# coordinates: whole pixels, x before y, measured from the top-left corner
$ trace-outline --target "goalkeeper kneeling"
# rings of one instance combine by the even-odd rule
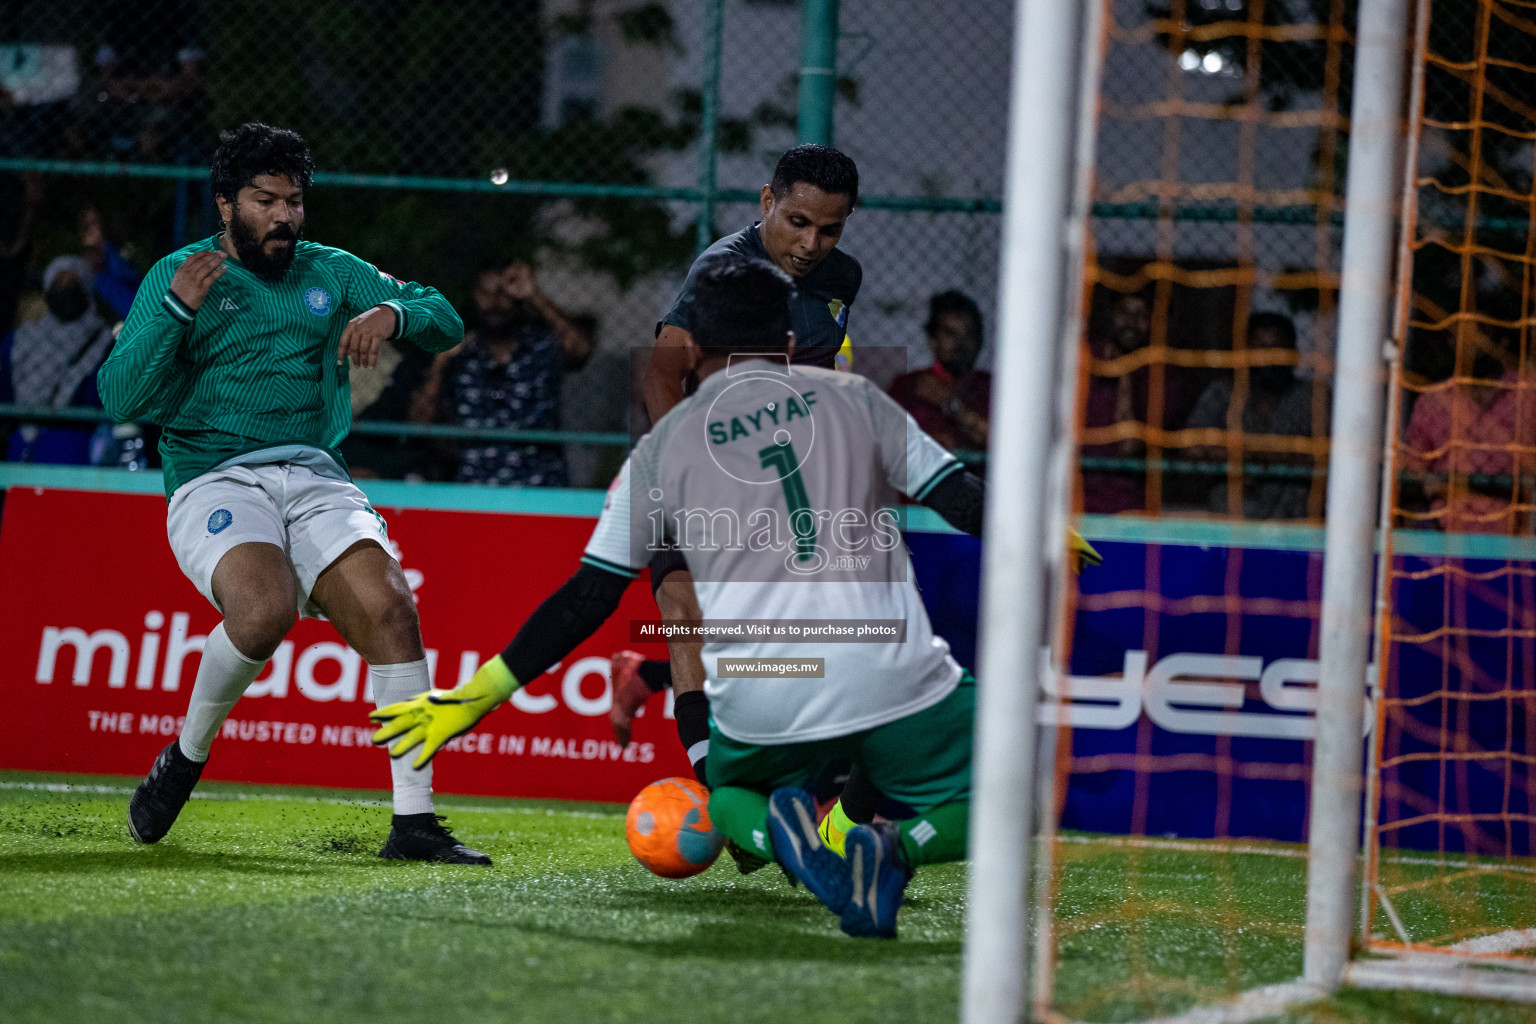
[[[633,450],[618,476],[576,573],[532,614],[503,653],[487,662],[467,684],[379,709],[375,741],[424,765],[446,741],[467,731],[522,684],[568,655],[616,610],[626,587],[665,543],[685,550],[705,622],[743,627],[705,635],[710,815],[717,828],[745,850],[776,860],[838,916],[849,935],[893,938],[905,885],[916,867],[965,857],[975,686],[931,629],[892,507],[899,491],[932,508],[958,529],[980,535],[983,486],[866,377],[790,363],[792,283],[786,274],[765,261],[726,256],[699,275],[694,301],[697,391],[665,415]],[[853,825],[840,858],[818,836],[815,804],[804,786],[828,760],[850,759],[879,791],[916,812],[905,822]]]

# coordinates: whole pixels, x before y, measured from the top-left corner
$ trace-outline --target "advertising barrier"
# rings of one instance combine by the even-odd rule
[[[1072,727],[1047,734],[1070,744],[1070,767],[1058,798],[1062,829],[1185,837],[1248,837],[1304,842],[1315,712],[1322,567],[1321,530],[1292,526],[1085,517],[1083,528],[1103,556],[1103,564],[1080,576],[1068,680],[1045,673],[1040,722]],[[1378,821],[1396,825],[1386,841],[1404,848],[1530,855],[1536,848],[1536,831],[1528,826],[1536,704],[1529,700],[1536,655],[1528,624],[1536,620],[1536,546],[1531,539],[1399,531],[1394,542],[1398,567],[1393,593],[1392,710]],[[961,663],[974,664],[980,544],[965,536],[909,532],[918,578],[937,633],[947,637]],[[1373,665],[1362,685],[1367,732],[1377,721],[1378,671]]]
[[[7,640],[0,648],[0,689],[8,707],[10,740],[0,750],[0,769],[142,775],[165,742],[179,732],[204,639],[220,615],[182,576],[165,538],[165,501],[160,496],[12,486],[7,492],[0,525],[0,612]],[[622,750],[609,730],[609,656],[623,647],[665,657],[665,645],[631,643],[626,621],[657,615],[645,580],[632,584],[618,615],[553,670],[530,684],[436,759],[439,792],[624,802],[657,777],[692,774],[676,736],[668,702],[657,696],[635,724],[634,742]],[[527,615],[575,570],[594,518],[380,507],[417,602],[435,686],[453,687],[506,643]],[[390,783],[385,753],[369,744],[371,697],[367,668],[327,621],[301,620],[223,726],[204,777],[245,782],[385,789]]]
[[[1060,804],[1062,827],[1099,832],[1303,839],[1314,710],[1321,568],[1320,531],[1268,528],[1222,539],[1210,526],[1185,538],[1172,526],[1116,520],[1088,529],[1105,562],[1081,576],[1069,680],[1046,679],[1040,721],[1070,725],[1072,769]],[[11,727],[0,751],[0,769],[139,775],[180,727],[203,639],[219,616],[181,574],[166,542],[163,496],[12,484],[0,517],[1,686]],[[438,757],[436,783],[439,792],[624,802],[657,777],[691,773],[677,740],[669,698],[654,697],[623,750],[609,732],[609,656],[623,647],[664,658],[648,583],[642,576],[599,633]],[[452,687],[503,646],[528,614],[573,572],[603,498],[598,492],[523,493],[514,512],[392,506],[409,487],[369,486],[417,600],[435,686]],[[232,781],[384,789],[389,783],[384,755],[370,745],[368,668],[325,621],[301,620],[224,725],[205,776]],[[981,544],[917,510],[906,536],[932,623],[963,665],[974,666]],[[1495,638],[1449,659],[1433,642],[1399,648],[1400,693],[1456,686],[1460,677],[1504,680],[1531,672],[1531,651]],[[1408,626],[1431,630],[1447,599],[1442,576],[1404,581],[1395,601]],[[1508,798],[1492,763],[1485,771],[1473,765],[1454,799],[1473,810]],[[1470,624],[1509,622],[1518,594],[1461,595],[1458,613]],[[1435,791],[1434,761],[1407,764],[1388,780],[1391,800]],[[1491,701],[1463,724],[1470,740],[1504,727],[1504,706]],[[506,494],[460,488],[456,503],[506,508]],[[1437,703],[1424,701],[1426,736],[1438,728]],[[1467,557],[1468,572],[1502,563]],[[1525,758],[1530,736],[1523,736],[1512,756]],[[1437,556],[1405,554],[1417,566]]]

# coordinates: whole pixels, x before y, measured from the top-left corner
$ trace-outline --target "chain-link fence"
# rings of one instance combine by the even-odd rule
[[[1092,357],[1084,425],[1085,507],[1091,512],[1187,510],[1264,519],[1319,519],[1323,510],[1334,307],[1342,236],[1341,203],[1354,5],[1328,0],[1117,0],[1110,4],[1099,130],[1091,304],[1087,343]]]
[[[639,418],[628,350],[648,343],[699,244],[752,222],[756,192],[796,133],[803,11],[795,0],[558,0],[471,6],[439,0],[280,2],[33,0],[0,25],[0,234],[21,249],[4,262],[3,319],[36,315],[41,271],[53,255],[81,250],[81,211],[97,210],[102,233],[85,241],[124,253],[136,269],[217,227],[205,170],[218,130],[254,118],[299,129],[312,144],[320,171],[309,199],[309,237],[354,251],[400,276],[430,282],[471,313],[475,271],[489,259],[528,259],[546,293],[597,337],[593,359],[566,375],[563,428],[620,433]],[[1336,221],[1350,5],[1329,0],[1111,0],[1098,151],[1094,336],[1114,314],[1110,293],[1140,292],[1150,308],[1158,362],[1173,366],[1245,345],[1248,311],[1274,309],[1296,320],[1304,379],[1323,381],[1338,233]],[[931,361],[924,331],[932,295],[954,289],[978,302],[988,343],[977,366],[990,366],[1012,27],[1009,0],[898,5],[842,0],[839,27],[834,141],[860,163],[863,199],[842,244],[865,264],[865,282],[850,323],[857,369],[882,383]],[[1202,455],[1213,469],[1142,503],[1150,509],[1195,504],[1214,479],[1243,480],[1258,460],[1240,444]],[[1130,476],[1160,476],[1162,463],[1203,454],[1156,444],[1087,457],[1131,460]],[[1174,407],[1230,364],[1218,358],[1172,386],[1156,429],[1181,429]],[[614,455],[572,446],[573,481],[599,484]],[[385,379],[354,380],[359,414],[384,390]],[[1132,414],[1148,427],[1144,397]]]
[[[53,255],[81,250],[81,212],[95,210],[102,231],[85,239],[99,264],[101,249],[122,253],[139,272],[165,252],[217,229],[205,170],[218,130],[254,118],[299,129],[313,146],[320,172],[309,198],[309,236],[356,252],[401,276],[437,284],[471,315],[475,273],[487,260],[518,258],[533,263],[541,289],[597,337],[592,361],[566,376],[563,428],[622,433],[636,417],[628,349],[647,344],[699,245],[752,221],[757,191],[795,135],[802,15],[798,4],[761,0],[467,5],[426,0],[250,5],[177,0],[130,3],[25,2],[0,30],[0,171],[6,171],[3,233],[19,248],[6,266],[7,326],[16,319],[15,294],[27,296],[20,317],[36,316],[40,273]],[[842,4],[836,110],[837,142],[860,163],[866,200],[845,237],[845,249],[865,258],[866,282],[851,326],[863,371],[884,382],[927,359],[922,327],[930,294],[954,287],[992,309],[1011,13],[1008,2],[969,5],[962,19],[938,5],[900,12],[870,1]],[[574,482],[599,483],[614,454],[570,448]],[[361,436],[388,429],[369,421],[368,401],[387,393],[386,379],[354,378]],[[383,472],[405,472],[428,444],[413,440],[379,462]]]

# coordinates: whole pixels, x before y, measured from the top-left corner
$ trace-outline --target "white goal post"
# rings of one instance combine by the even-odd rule
[[[1364,760],[1363,719],[1373,619],[1375,535],[1380,507],[1364,498],[1378,489],[1389,316],[1395,281],[1393,274],[1405,105],[1405,71],[1410,20],[1408,0],[1360,0],[1356,45],[1328,477],[1316,740],[1314,748],[1309,833],[1304,981],[1327,992],[1341,984],[1355,921],[1356,866],[1361,848],[1361,804]]]
[[[994,376],[978,658],[978,698],[961,1015],[966,1024],[1013,1023],[1043,1012],[1030,988],[1031,881],[1033,877],[1040,657],[1051,603],[1042,569],[1053,546],[1059,556],[1064,539],[1047,534],[1061,519],[1051,511],[1066,500],[1061,487],[1051,488],[1052,453],[1063,434],[1058,421],[1063,330],[1069,282],[1079,279],[1081,252],[1068,239],[1069,208],[1078,177],[1073,163],[1092,165],[1092,150],[1077,131],[1080,109],[1078,68],[1092,1],[1016,0],[1000,275],[998,344]]]

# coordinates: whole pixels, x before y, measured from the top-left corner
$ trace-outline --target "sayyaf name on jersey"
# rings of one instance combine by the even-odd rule
[[[330,295],[325,289],[318,287],[311,287],[305,291],[304,299],[307,309],[313,314],[319,316],[327,316],[332,310],[332,299]]]

